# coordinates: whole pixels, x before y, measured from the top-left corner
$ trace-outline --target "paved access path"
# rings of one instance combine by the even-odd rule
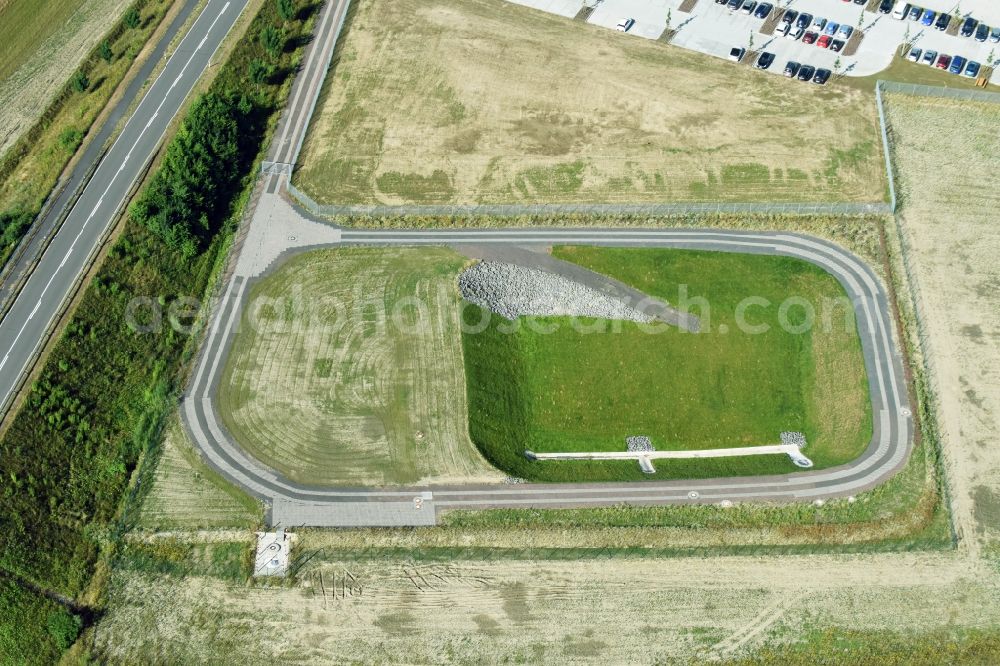
[[[798,501],[853,495],[883,482],[903,466],[912,447],[913,427],[902,358],[894,339],[891,306],[879,279],[864,262],[832,242],[793,233],[713,230],[572,229],[435,230],[379,231],[340,229],[305,217],[280,194],[283,176],[273,175],[268,180],[232,277],[215,312],[181,411],[189,434],[210,465],[238,485],[271,505],[271,524],[328,526],[433,524],[437,510],[458,508],[611,506],[623,503],[658,504],[761,500]],[[483,245],[563,244],[679,248],[795,257],[822,267],[839,281],[853,302],[867,371],[874,426],[873,437],[865,452],[852,463],[829,469],[761,477],[615,483],[484,485],[383,488],[338,488],[307,486],[290,480],[247,455],[219,421],[215,406],[219,378],[246,302],[249,287],[288,257],[308,249],[354,245],[411,246],[444,244]]]

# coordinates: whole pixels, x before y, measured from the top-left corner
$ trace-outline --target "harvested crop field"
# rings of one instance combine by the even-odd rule
[[[321,544],[307,541],[302,547],[314,554],[293,586],[245,586],[206,576],[178,577],[122,570],[113,575],[108,610],[101,618],[93,640],[100,663],[127,664],[145,660],[151,654],[168,663],[229,663],[235,649],[247,664],[399,663],[428,664],[537,663],[618,664],[693,663],[754,653],[763,646],[801,645],[822,633],[857,632],[868,637],[863,653],[868,659],[846,661],[848,644],[795,663],[915,663],[908,660],[883,660],[884,639],[893,635],[914,641],[927,632],[943,632],[945,639],[971,627],[995,633],[1000,597],[996,582],[952,555],[906,554],[853,557],[811,555],[776,558],[680,558],[660,560],[509,561],[337,561],[324,557]],[[964,663],[943,658],[920,663]],[[336,533],[329,533],[324,543],[336,543]],[[969,663],[992,663],[986,658]]]
[[[524,449],[540,452],[624,451],[626,436],[647,435],[657,450],[707,449],[778,444],[781,431],[800,431],[808,438],[807,454],[819,468],[845,463],[861,454],[872,434],[865,368],[850,305],[837,280],[813,265],[789,258],[663,249],[557,247],[554,255],[615,279],[700,318],[701,332],[694,334],[663,324],[652,328],[632,322],[552,317],[521,318],[512,335],[503,320],[493,318],[487,327],[480,326],[480,310],[467,307],[464,339],[469,388],[471,436],[492,463],[516,476],[546,481],[695,477],[792,472],[796,469],[786,455],[712,459],[657,461],[657,474],[644,475],[634,461],[528,461]]]
[[[885,101],[893,139],[893,156],[903,208],[899,218],[913,276],[919,292],[936,397],[938,401],[942,444],[950,472],[958,523],[967,537],[978,535],[994,540],[1000,538],[1000,459],[996,449],[1000,436],[1000,273],[995,256],[1000,240],[996,218],[1000,197],[996,182],[1000,161],[1000,105],[889,94]]]
[[[362,0],[356,4],[303,151],[297,184],[320,203],[440,203],[746,201],[872,202],[884,200],[884,180],[872,94],[839,86],[800,86],[778,77],[656,42],[625,37],[615,32],[498,0]]]
[[[429,483],[498,480],[501,475],[487,464],[469,440],[456,279],[466,259],[445,248],[391,249],[355,248],[313,252],[295,258],[252,290],[249,311],[236,337],[219,393],[219,412],[237,440],[252,454],[299,482],[321,484],[366,484]]]
[[[0,156],[35,122],[54,94],[64,86],[76,68],[97,42],[115,23],[133,0],[8,0],[0,3]]]

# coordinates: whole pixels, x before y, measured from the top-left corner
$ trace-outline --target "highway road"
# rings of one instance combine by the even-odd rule
[[[246,5],[248,0],[207,0],[204,8],[143,98],[121,133],[100,164],[0,324],[0,407],[5,409],[15,396],[23,378],[29,371],[50,329],[79,278],[86,270],[132,188],[162,141],[164,133],[209,63],[211,58]]]

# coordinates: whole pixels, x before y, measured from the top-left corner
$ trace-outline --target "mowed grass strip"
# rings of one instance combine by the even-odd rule
[[[656,334],[635,323],[582,320],[583,330],[566,318],[522,318],[515,333],[503,333],[504,323],[494,316],[483,332],[471,332],[484,313],[475,307],[465,309],[469,331],[464,334],[473,439],[495,465],[525,478],[550,481],[647,478],[634,462],[549,461],[529,463],[522,452],[623,451],[628,435],[647,435],[658,450],[706,449],[776,444],[781,430],[803,431],[809,442],[806,452],[819,468],[848,462],[864,451],[872,432],[865,368],[849,302],[836,279],[811,264],[788,258],[675,250],[575,247],[556,248],[555,255],[611,276],[682,308],[687,299],[690,311],[702,318],[702,333],[693,334],[662,325]],[[784,455],[704,460],[657,462],[657,478],[792,472],[796,469]],[[742,318],[753,330],[739,324],[738,310],[748,297],[756,300]],[[815,324],[806,328],[807,307],[817,312]]]
[[[263,517],[260,503],[240,489],[229,483],[203,461],[188,440],[179,422],[175,421],[166,429],[162,453],[158,461],[152,487],[141,505],[140,526],[150,529],[252,528],[260,524]]]
[[[445,248],[356,248],[313,252],[299,256],[252,289],[250,307],[235,340],[218,396],[221,417],[237,440],[253,455],[299,482],[321,484],[380,484],[498,480],[501,475],[487,464],[469,440],[456,279],[466,259]]]
[[[807,86],[700,54],[496,0],[362,0],[356,3],[306,143],[297,183],[320,203],[350,204],[572,202],[867,202],[884,200],[884,178],[880,157],[873,93],[840,86]]]

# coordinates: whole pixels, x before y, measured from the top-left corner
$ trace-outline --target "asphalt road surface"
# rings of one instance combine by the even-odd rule
[[[18,390],[22,377],[29,371],[50,327],[73,290],[76,280],[84,272],[132,187],[157,149],[167,128],[245,6],[248,0],[207,0],[205,7],[142,100],[120,135],[101,163],[0,324],[0,405],[5,409]]]

